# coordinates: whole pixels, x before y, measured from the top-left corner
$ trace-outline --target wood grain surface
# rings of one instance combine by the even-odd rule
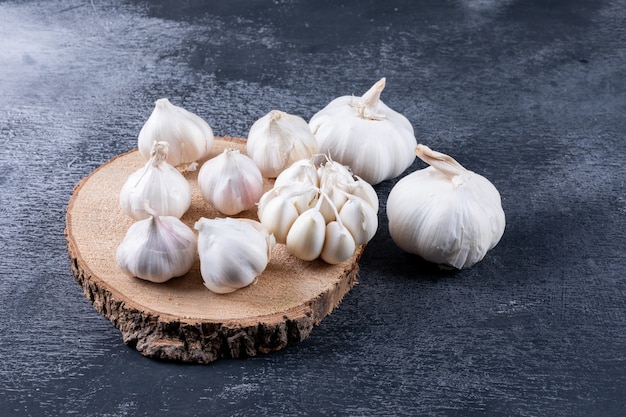
[[[363,251],[361,245],[347,261],[334,265],[318,260],[306,262],[291,255],[284,244],[278,244],[272,249],[269,263],[253,284],[229,294],[215,294],[203,285],[198,255],[189,273],[162,283],[155,283],[127,276],[118,267],[115,260],[116,250],[134,220],[121,210],[119,202],[120,191],[130,175],[145,166],[146,161],[136,149],[113,158],[92,172],[76,186],[68,205],[66,234],[73,275],[95,308],[115,325],[121,332],[125,343],[151,358],[188,362],[209,363],[221,358],[243,358],[276,351],[306,339],[317,324],[339,304],[345,295],[357,283],[358,261]],[[202,217],[211,219],[225,216],[203,198],[198,183],[198,170],[184,174],[191,188],[191,205],[181,219],[190,229]],[[245,138],[217,137],[207,158],[198,161],[199,165],[228,149],[235,149],[245,155]],[[255,207],[233,217],[258,220]],[[274,180],[264,179],[264,191],[272,188]]]
[[[4,1],[0,2],[0,244],[0,412],[8,416],[381,416],[622,416],[626,414],[626,166],[626,1],[446,0],[220,2],[111,1]],[[381,202],[378,231],[361,256],[358,284],[305,341],[269,355],[217,361],[204,367],[152,360],[123,344],[119,330],[92,307],[73,277],[64,234],[66,208],[76,183],[110,159],[137,147],[137,136],[156,100],[163,97],[204,117],[218,136],[246,137],[252,123],[274,108],[308,119],[337,95],[360,95],[384,75],[388,81],[381,100],[410,119],[419,142],[449,155],[494,183],[501,194],[508,223],[502,240],[478,265],[460,272],[444,272],[394,247],[387,230],[386,197],[397,178],[375,186]],[[402,175],[425,166],[418,160]]]

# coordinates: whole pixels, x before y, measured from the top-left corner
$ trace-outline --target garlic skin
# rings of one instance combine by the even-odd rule
[[[128,215],[137,220],[145,219],[151,216],[146,210],[146,203],[162,216],[173,216],[180,219],[189,208],[192,200],[191,187],[183,175],[166,161],[169,146],[168,142],[155,142],[152,147],[150,160],[143,167],[130,175],[122,187],[119,197],[121,209]]]
[[[166,98],[155,101],[155,108],[143,126],[138,136],[138,148],[140,153],[145,159],[149,158],[153,143],[157,141],[164,141],[169,143],[170,147],[167,162],[182,171],[192,171],[196,169],[198,160],[205,158],[209,154],[214,142],[214,135],[212,129],[207,122],[195,114],[181,107],[174,105]]]
[[[151,218],[138,221],[131,225],[116,252],[116,263],[124,274],[157,283],[162,283],[172,278],[184,275],[192,268],[196,255],[196,236],[192,229],[177,218],[172,216],[160,216],[154,211],[148,208]]]
[[[386,79],[382,78],[361,97],[345,96],[336,98],[311,118],[309,125],[318,142],[320,153],[329,154],[332,159],[350,167],[353,173],[373,185],[398,176],[413,163],[415,156],[413,151],[417,144],[412,125],[406,117],[390,108],[380,100],[380,95],[385,86]]]
[[[275,178],[286,168],[298,160],[307,159],[317,152],[318,146],[317,142],[309,127],[308,123],[301,117],[277,110],[272,110],[253,124],[249,132],[246,144],[246,153],[256,164],[265,178]]]
[[[223,153],[205,162],[198,173],[198,185],[205,200],[215,206],[217,210],[226,215],[234,215],[254,207],[263,193],[263,178],[261,172],[251,159],[236,149],[225,149]]]
[[[279,175],[276,179],[274,188],[267,191],[259,200],[257,212],[260,221],[275,237],[277,242],[286,245],[289,252],[297,258],[308,261],[320,258],[327,263],[334,264],[345,261],[353,255],[357,247],[366,244],[375,234],[378,227],[378,197],[373,187],[361,178],[353,176],[349,169],[326,156],[314,155],[308,160],[297,161]]]
[[[220,218],[212,219],[200,218],[195,224],[195,229],[199,231],[198,242],[198,251],[200,259],[201,274],[205,285],[208,289],[216,293],[223,294],[230,293],[253,283],[256,279],[266,268],[270,260],[275,241],[272,235],[258,222],[248,219]]]
[[[418,255],[431,262],[459,269],[468,268],[483,259],[486,253],[497,245],[505,230],[505,215],[502,208],[500,194],[492,183],[484,177],[466,169],[449,156],[432,150],[425,145],[418,145],[415,151],[418,157],[431,166],[414,172],[401,179],[392,189],[387,199],[387,212],[389,223],[389,231],[394,242],[404,251]]]

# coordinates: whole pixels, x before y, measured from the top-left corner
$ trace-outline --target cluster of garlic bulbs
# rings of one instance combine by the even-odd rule
[[[498,190],[485,178],[465,169],[453,159],[417,143],[412,125],[406,117],[388,107],[379,99],[387,81],[383,77],[361,97],[343,96],[336,98],[311,118],[309,125],[319,145],[319,152],[328,154],[335,160],[349,166],[353,172],[373,185],[396,177],[412,165],[416,155],[432,166],[409,175],[398,182],[391,191],[387,203],[387,211],[390,235],[396,244],[405,251],[419,255],[430,261],[455,268],[467,268],[479,261],[499,242],[505,227],[505,219]]]
[[[284,243],[291,254],[301,259],[309,261],[319,257],[326,262],[332,264],[343,262],[352,256],[357,246],[366,244],[375,234],[378,226],[378,196],[371,185],[351,172],[347,167],[323,155],[316,155],[310,158],[297,161],[285,170],[277,177],[273,188],[263,194],[258,205],[258,216],[260,221],[275,238],[278,243]]]
[[[198,116],[180,107],[174,106],[166,99],[159,99],[151,115],[144,125],[138,137],[139,152],[147,161],[144,167],[131,174],[122,187],[119,198],[122,211],[138,221],[131,225],[116,252],[116,262],[124,274],[153,282],[160,283],[189,272],[198,254],[200,260],[201,274],[207,288],[218,293],[231,292],[251,284],[267,266],[274,243],[273,238],[260,223],[243,219],[221,219],[209,220],[202,218],[195,224],[199,237],[179,219],[188,211],[192,200],[190,184],[182,173],[196,169],[198,161],[206,157],[213,144],[213,134],[209,125]],[[198,184],[205,199],[225,215],[232,215],[254,207],[263,192],[263,180],[260,170],[250,158],[233,149],[226,149],[223,153],[204,162],[198,174]],[[149,145],[150,153],[145,153]]]
[[[197,252],[204,285],[215,293],[228,293],[252,284],[268,265],[275,243],[284,244],[293,256],[306,261],[321,259],[330,264],[338,264],[351,258],[359,246],[367,244],[378,230],[378,196],[372,185],[398,176],[412,164],[416,155],[431,166],[403,177],[391,190],[386,205],[390,234],[396,245],[429,261],[459,269],[471,267],[499,242],[505,227],[505,218],[498,190],[486,178],[466,169],[451,157],[417,144],[412,125],[406,117],[388,107],[379,99],[387,81],[383,77],[361,97],[344,96],[334,99],[307,122],[299,117],[275,109],[257,120],[250,129],[245,154],[231,148],[204,162],[198,174],[198,185],[204,199],[227,217],[257,207],[258,221],[230,218],[210,220],[202,217],[194,224],[199,237],[179,220],[191,205],[191,189],[183,174],[197,168],[199,161],[207,157],[213,145],[213,130],[202,118],[163,99],[157,100],[153,111],[138,135],[138,150],[148,162],[128,178],[120,193],[120,206],[125,213],[138,221],[129,228],[115,255],[123,273],[159,283],[189,271]],[[273,188],[263,194],[263,177],[275,179]]]

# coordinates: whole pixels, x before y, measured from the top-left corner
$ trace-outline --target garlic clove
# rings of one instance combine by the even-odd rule
[[[162,283],[174,277],[181,276],[190,270],[195,260],[196,248],[196,236],[192,230],[176,217],[170,216],[158,216],[155,211],[148,209],[151,217],[134,223],[128,230],[123,240],[118,247],[116,253],[116,263],[124,274],[157,283]]]
[[[324,245],[320,256],[324,261],[330,264],[338,264],[350,258],[354,253],[356,249],[356,243],[349,230],[338,221],[331,221],[326,226]]]
[[[348,199],[345,193],[333,186],[326,186],[320,190],[324,195],[319,205],[319,209],[327,224],[335,220],[338,212]]]
[[[299,191],[294,191],[291,195],[291,200],[295,206],[299,214],[300,214],[313,207],[317,201],[317,197],[318,193],[317,189],[307,184],[299,183],[301,184],[293,184]]]
[[[286,239],[286,246],[290,253],[302,260],[311,261],[319,257],[323,248],[325,237],[326,223],[322,215],[317,208],[311,208],[303,213],[295,220],[288,233]]]
[[[309,184],[315,187],[319,187],[319,180],[316,166],[310,157],[309,159],[302,159],[295,162],[280,173],[276,178],[274,185],[276,187],[292,185],[294,183],[302,183]]]
[[[373,186],[368,183],[357,175],[352,183],[344,184],[346,183],[338,184],[337,188],[347,193],[361,198],[367,202],[373,208],[376,213],[379,209],[379,201],[378,196]]]
[[[361,97],[344,96],[336,98],[311,118],[309,125],[318,142],[320,153],[329,154],[332,159],[350,167],[353,173],[372,184],[396,177],[412,164],[415,158],[413,151],[417,143],[412,125],[406,117],[390,108],[380,100],[380,94],[385,86],[384,77]]]
[[[138,148],[140,153],[145,159],[149,158],[152,146],[155,141],[164,141],[169,143],[170,147],[167,162],[182,170],[193,170],[196,162],[208,155],[214,143],[214,134],[209,124],[199,116],[181,107],[172,104],[165,97],[156,101],[154,109],[142,128],[138,136]]]
[[[361,245],[366,243],[374,237],[378,227],[378,219],[377,212],[364,200],[355,196],[350,196],[339,212],[339,216],[344,225],[350,232],[354,238],[356,244]]]
[[[216,293],[223,294],[230,293],[253,283],[266,268],[270,260],[272,248],[275,242],[273,238],[259,222],[247,219],[220,218],[212,219],[200,218],[195,224],[195,229],[199,231],[198,242],[198,249],[201,272],[204,284],[208,289]]]
[[[205,162],[198,173],[198,185],[205,200],[214,205],[222,214],[233,215],[252,208],[263,194],[263,178],[256,164],[247,156],[234,149],[225,149],[223,153]]]
[[[169,146],[168,142],[154,142],[151,152],[150,160],[140,169],[131,174],[120,190],[119,200],[121,209],[128,215],[138,220],[149,218],[150,214],[146,210],[146,203],[162,216],[173,216],[180,219],[190,207],[192,198],[190,185],[183,175],[176,169],[166,162]]]
[[[269,233],[272,233],[278,243],[285,243],[289,231],[299,214],[294,203],[286,195],[281,195],[268,201],[259,212],[259,221],[268,229]]]
[[[350,184],[355,181],[353,174],[348,167],[336,161],[332,160],[329,156],[325,156],[326,160],[325,162],[321,163],[318,169],[318,175],[321,188],[325,186],[323,185],[329,183],[333,185],[340,184]]]
[[[249,132],[246,147],[246,152],[257,165],[264,176],[270,178],[275,178],[286,168],[296,161],[309,158],[317,152],[317,141],[310,130],[307,122],[300,117],[276,110],[272,110],[253,124]]]

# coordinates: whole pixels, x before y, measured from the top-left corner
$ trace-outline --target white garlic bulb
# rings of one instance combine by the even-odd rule
[[[298,116],[277,110],[273,110],[252,124],[246,144],[246,153],[258,166],[264,177],[275,178],[281,172],[295,162],[302,159],[307,159],[317,152],[317,142],[305,120]]]
[[[300,259],[310,261],[319,257],[327,263],[334,264],[342,262],[350,258],[358,246],[366,244],[374,236],[378,226],[378,198],[372,186],[362,179],[353,176],[346,167],[326,157],[320,159],[318,154],[307,160],[298,161],[281,173],[276,179],[275,186],[262,196],[258,204],[258,214],[260,222],[274,235],[278,243],[285,244],[290,253]]]
[[[138,147],[140,154],[148,160],[154,141],[167,141],[170,146],[167,162],[183,171],[191,171],[196,169],[197,161],[208,155],[214,143],[214,135],[212,129],[206,121],[197,115],[181,107],[172,104],[165,97],[156,101],[154,110],[143,126],[138,136]]]
[[[164,282],[172,278],[184,275],[191,269],[195,260],[196,250],[196,236],[192,229],[177,218],[172,216],[160,216],[149,208],[150,218],[138,221],[131,225],[116,252],[116,262],[120,269],[127,275],[158,283]]]
[[[149,161],[140,169],[131,174],[123,185],[119,196],[120,206],[125,213],[137,220],[148,218],[150,214],[145,210],[146,203],[162,216],[172,216],[181,218],[191,205],[192,197],[190,185],[183,175],[166,161],[169,146],[167,142],[154,142]]]
[[[248,156],[241,154],[239,150],[226,148],[224,152],[211,159],[207,160],[202,166],[198,174],[198,185],[205,200],[215,206],[217,210],[226,215],[234,215],[254,207],[263,193],[263,177],[257,166]]]
[[[336,98],[311,118],[309,125],[318,142],[320,153],[328,154],[335,160],[350,167],[354,173],[372,185],[399,175],[412,164],[415,158],[413,151],[417,144],[412,125],[406,117],[390,108],[380,100],[380,95],[385,86],[384,77],[361,97],[345,96]]]
[[[418,145],[415,152],[419,158],[431,166],[424,169],[413,172],[402,179],[395,185],[388,196],[387,209],[389,224],[389,231],[394,242],[402,249],[410,253],[416,254],[429,261],[459,269],[467,268],[482,260],[486,253],[498,243],[505,230],[505,215],[501,205],[500,194],[491,182],[484,177],[466,169],[450,156],[434,151],[423,145]]]
[[[195,229],[199,231],[198,245],[201,273],[205,286],[210,290],[217,293],[230,293],[252,284],[255,280],[266,268],[270,260],[275,241],[272,235],[258,222],[248,219],[220,218],[212,219],[200,218],[195,224]]]

